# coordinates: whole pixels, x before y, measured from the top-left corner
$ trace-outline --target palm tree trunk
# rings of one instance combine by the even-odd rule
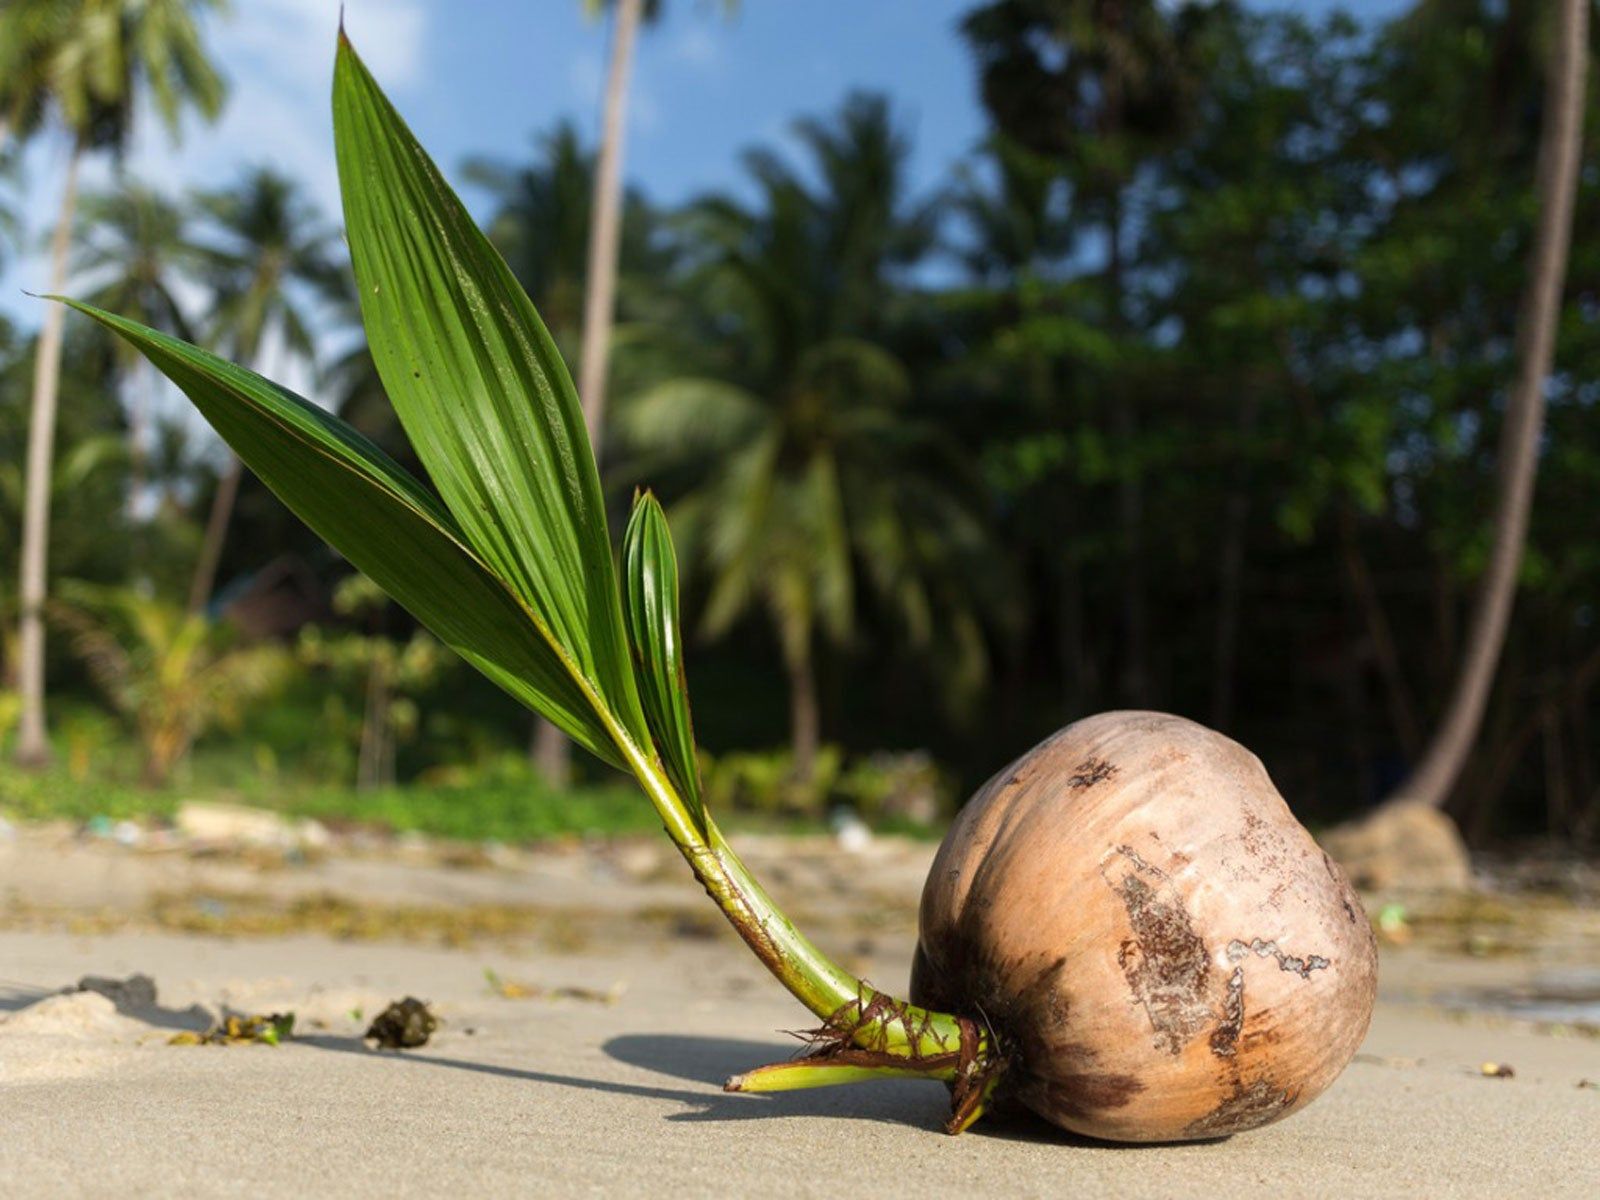
[[[598,460],[605,407],[609,344],[614,311],[620,237],[622,196],[621,175],[627,99],[636,37],[642,17],[642,0],[618,0],[605,95],[602,134],[593,188],[581,350],[579,391],[591,443]]]
[[[214,495],[200,552],[192,578],[187,610],[194,615],[203,611],[211,598],[221,554],[242,478],[243,466],[239,457],[229,452],[228,462]]]
[[[552,788],[561,789],[567,787],[571,779],[571,743],[558,727],[542,717],[535,717],[529,751],[529,758],[541,778]]]
[[[622,199],[621,174],[627,101],[635,43],[643,12],[643,0],[618,0],[604,101],[603,128],[592,193],[585,296],[579,367],[579,393],[592,450],[598,464],[601,455],[611,329],[613,320],[620,240]],[[536,717],[529,754],[540,775],[553,787],[565,787],[571,777],[571,749],[569,741],[553,724]]]
[[[1491,559],[1478,593],[1461,670],[1442,721],[1418,770],[1387,803],[1418,803],[1440,808],[1455,784],[1477,734],[1505,638],[1528,527],[1544,413],[1544,384],[1551,371],[1569,248],[1582,138],[1582,118],[1587,60],[1589,0],[1562,0],[1554,51],[1549,69],[1539,157],[1539,217],[1529,279],[1518,316],[1519,370],[1506,410],[1499,452],[1500,487],[1496,503]]]
[[[42,766],[50,760],[50,749],[45,717],[45,681],[43,607],[45,601],[52,464],[64,327],[65,307],[54,303],[46,308],[36,353],[27,460],[20,579],[19,684],[22,705],[16,759],[22,766]],[[82,143],[75,143],[67,164],[59,215],[51,246],[51,291],[58,294],[65,290],[69,251],[77,201],[78,172],[82,154]]]
[[[797,651],[786,655],[790,687],[791,748],[793,757],[793,780],[800,785],[809,784],[813,778],[820,741],[820,719],[813,657],[808,636],[798,646]]]

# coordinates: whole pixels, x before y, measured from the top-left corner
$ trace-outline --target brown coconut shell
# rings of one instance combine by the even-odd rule
[[[1154,712],[1112,712],[1077,722],[1044,741],[991,779],[963,809],[937,855],[923,894],[911,996],[915,1003],[987,1023],[1008,1059],[1003,1092],[1059,1126],[1094,1137],[1135,1142],[1203,1139],[1236,1133],[1283,1118],[1325,1090],[1349,1062],[1367,1031],[1375,998],[1377,959],[1372,929],[1346,876],[1297,822],[1257,758],[1234,741],[1188,720]]]

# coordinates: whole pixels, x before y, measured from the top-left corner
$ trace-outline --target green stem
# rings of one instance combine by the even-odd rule
[[[620,750],[663,819],[666,830],[705,889],[750,948],[795,997],[824,1022],[824,1033],[875,1058],[870,1064],[852,1063],[866,1070],[831,1073],[825,1082],[844,1082],[880,1076],[888,1070],[951,1082],[991,1060],[992,1048],[985,1033],[971,1021],[914,1006],[883,993],[838,965],[796,928],[746,868],[708,815],[702,828],[692,818],[655,754],[647,754],[619,730],[612,730]],[[799,1086],[815,1086],[824,1081],[823,1075],[794,1075],[807,1081]]]

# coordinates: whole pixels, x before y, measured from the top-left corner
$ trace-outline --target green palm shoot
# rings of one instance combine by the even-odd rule
[[[334,131],[345,218],[364,327],[383,387],[433,487],[424,486],[355,429],[271,381],[170,336],[83,303],[66,301],[125,338],[184,392],[237,454],[308,525],[473,666],[596,756],[634,775],[699,882],[763,963],[822,1023],[806,1056],[730,1079],[730,1090],[776,1090],[896,1076],[929,1078],[951,1084],[957,1106],[948,1128],[957,1132],[978,1117],[996,1076],[989,1037],[969,1019],[923,1010],[880,992],[827,957],[784,916],[727,843],[702,798],[679,628],[677,563],[665,515],[651,494],[637,496],[617,573],[597,473],[577,395],[558,352],[529,298],[341,34],[334,79]]]

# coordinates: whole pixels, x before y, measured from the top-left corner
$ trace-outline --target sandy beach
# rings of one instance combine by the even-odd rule
[[[0,1191],[12,1196],[591,1195],[938,1195],[1592,1197],[1600,1187],[1600,1040],[1579,1026],[1482,1012],[1461,997],[1534,995],[1539,980],[1582,977],[1600,942],[1595,912],[1546,906],[1515,918],[1516,953],[1458,953],[1459,927],[1384,949],[1383,1001],[1362,1054],[1328,1094],[1286,1122],[1220,1143],[1120,1148],[1077,1140],[1038,1122],[990,1121],[958,1139],[937,1132],[947,1100],[939,1087],[901,1082],[755,1098],[721,1093],[724,1076],[792,1053],[807,1016],[714,919],[670,855],[642,843],[503,853],[475,863],[422,847],[293,863],[246,855],[133,851],[53,831],[27,831],[0,848],[5,914],[0,957]],[[899,986],[910,958],[915,893],[931,847],[881,840],[843,869],[829,847],[753,840],[748,857],[828,944],[874,981]],[[295,1036],[283,1045],[169,1045],[174,1032],[203,1029],[219,1011],[295,1013]],[[385,1003],[410,994],[430,1002],[443,1023],[422,1049],[374,1051],[359,1036]],[[157,1006],[122,1013],[103,995],[53,993],[87,975],[122,977],[136,972],[157,982]],[[1511,1078],[1486,1077],[1484,1062],[1509,1065]]]

